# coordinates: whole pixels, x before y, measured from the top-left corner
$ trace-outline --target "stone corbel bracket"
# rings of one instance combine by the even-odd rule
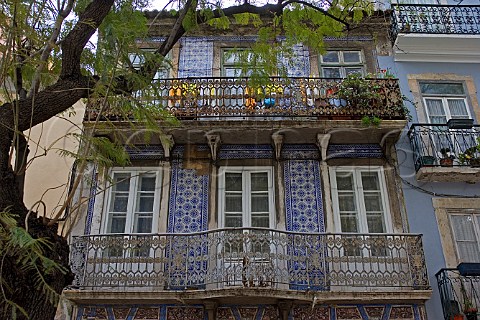
[[[212,160],[215,161],[217,161],[218,153],[221,143],[221,138],[219,134],[206,134],[206,136],[207,142],[210,148]]]
[[[322,161],[326,161],[327,157],[327,152],[331,135],[330,133],[322,134],[318,133],[320,134],[317,134],[317,145],[320,151]]]
[[[161,134],[159,138],[163,149],[164,149],[164,154],[166,159],[170,159],[171,154],[171,150],[172,150],[175,144],[174,140],[173,135],[165,135]]]
[[[281,154],[284,138],[285,137],[281,134],[277,133],[273,133],[271,137],[274,144],[275,152],[275,156],[276,160],[280,160],[281,158]]]

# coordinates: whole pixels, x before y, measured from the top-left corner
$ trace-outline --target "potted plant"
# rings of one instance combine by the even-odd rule
[[[376,103],[380,98],[379,92],[380,88],[375,82],[369,81],[362,77],[362,75],[358,73],[352,73],[342,80],[338,87],[337,96],[341,99],[346,100],[349,105],[353,107],[363,107],[372,105]]]
[[[464,152],[459,154],[459,160],[461,164],[467,163],[472,167],[480,167],[480,137],[479,137],[475,140],[477,140],[477,145],[471,147],[466,149]]]
[[[472,300],[470,300],[470,296],[468,294],[464,284],[462,280],[460,283],[461,287],[460,288],[463,298],[463,312],[467,320],[477,320],[477,314],[478,310],[476,306],[474,304]]]
[[[453,166],[453,161],[455,158],[455,157],[451,151],[450,148],[442,148],[440,151],[442,158],[441,156],[440,162],[439,160],[441,166],[445,167],[449,167]]]

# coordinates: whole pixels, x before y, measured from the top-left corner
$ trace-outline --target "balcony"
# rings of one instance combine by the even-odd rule
[[[257,228],[238,228],[234,229],[221,229],[189,234],[121,235],[98,235],[74,237],[71,246],[71,267],[76,276],[73,285],[67,292],[69,299],[76,300],[91,298],[90,292],[98,292],[95,296],[99,298],[101,292],[105,299],[119,291],[143,294],[145,299],[153,292],[163,292],[154,299],[173,299],[181,292],[184,299],[206,299],[216,297],[263,296],[267,299],[283,298],[304,300],[316,297],[324,300],[347,301],[354,299],[355,293],[361,292],[373,300],[398,299],[398,292],[402,291],[405,299],[418,301],[428,299],[430,294],[421,236],[410,234],[334,234],[330,233],[314,234],[296,233]]]
[[[478,310],[480,304],[480,275],[464,275],[457,269],[441,269],[436,275],[445,320],[477,320]]]
[[[393,6],[392,15],[391,35],[394,46],[396,61],[446,62],[453,62],[476,63],[480,56],[480,44],[478,40],[480,36],[480,5],[435,5],[413,4],[398,4]]]
[[[316,143],[316,136],[321,131],[337,130],[330,143],[364,143],[367,139],[372,143],[381,142],[384,136],[397,137],[407,122],[402,97],[397,79],[365,79],[371,97],[366,96],[361,92],[356,92],[354,86],[350,90],[342,79],[308,78],[270,78],[262,84],[248,78],[178,78],[156,80],[150,88],[138,93],[136,98],[128,97],[112,99],[103,110],[100,120],[117,121],[116,128],[121,128],[122,122],[132,118],[132,112],[124,112],[126,104],[138,106],[135,110],[149,108],[162,111],[163,117],[172,115],[180,119],[180,124],[164,126],[165,133],[173,135],[175,143],[205,143],[205,134],[213,131],[222,132],[222,143],[248,143],[253,142],[271,144],[271,134],[286,128],[284,143],[297,143],[300,136],[305,143]],[[102,107],[98,104],[93,103],[86,108],[85,125],[96,120]],[[379,127],[366,127],[359,121],[362,117],[374,115],[383,119]],[[196,134],[185,134],[189,129]],[[130,125],[125,125],[126,130],[132,129]]]
[[[446,124],[413,124],[408,133],[412,148],[417,180],[422,181],[449,182],[470,182],[474,183],[480,181],[480,164],[477,160],[480,156],[476,149],[480,142],[480,125],[473,125],[472,128],[460,129],[449,128]]]

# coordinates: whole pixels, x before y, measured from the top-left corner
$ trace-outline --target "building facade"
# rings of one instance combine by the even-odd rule
[[[480,209],[480,171],[477,164],[480,129],[478,122],[480,115],[477,90],[480,84],[480,57],[476,48],[479,44],[479,21],[474,18],[480,10],[479,3],[464,1],[460,4],[454,1],[447,1],[440,4],[401,4],[393,6],[392,36],[393,52],[392,56],[379,58],[381,68],[391,70],[400,81],[401,90],[415,105],[410,104],[412,119],[406,134],[402,135],[397,145],[400,173],[403,181],[406,210],[411,232],[423,233],[429,279],[433,289],[432,299],[426,304],[429,319],[476,319],[479,305],[479,271],[464,271],[465,266],[475,268],[475,264],[456,267],[461,263],[480,263],[478,216]]]
[[[392,50],[388,37],[389,24],[381,17],[374,21],[376,33],[358,31],[343,38],[325,39],[329,49],[321,56],[301,44],[295,46],[293,58],[285,63],[288,77],[270,77],[267,82],[258,82],[244,75],[237,62],[257,38],[255,30],[230,31],[221,35],[206,31],[184,37],[169,55],[174,67],[154,81],[155,98],[144,103],[161,106],[179,119],[179,123],[162,123],[161,130],[139,129],[113,111],[102,116],[100,125],[92,126],[99,114],[94,104],[87,109],[84,122],[85,129],[125,145],[132,161],[132,166],[107,168],[92,165],[77,199],[89,198],[71,238],[72,269],[76,275],[75,283],[63,293],[73,306],[72,317],[76,319],[275,319],[426,319],[425,303],[431,295],[421,234],[414,234],[407,220],[419,210],[406,207],[395,146],[407,122],[398,80],[380,71],[378,62]],[[161,39],[163,25],[151,27],[158,33],[139,45],[147,49]],[[147,134],[151,139],[147,145],[144,138]]]

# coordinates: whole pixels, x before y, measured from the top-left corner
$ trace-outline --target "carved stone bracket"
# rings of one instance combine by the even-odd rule
[[[281,134],[275,133],[271,135],[274,144],[275,150],[275,154],[276,160],[280,160],[281,156],[281,152],[283,144],[284,138],[285,137]]]
[[[160,135],[160,141],[162,146],[164,150],[165,158],[169,159],[171,154],[171,149],[172,151],[173,147],[175,144],[174,140],[173,135],[162,135],[164,134]]]
[[[210,148],[211,154],[213,161],[216,161],[217,159],[218,153],[219,147],[220,149],[221,140],[220,135],[216,134],[206,134],[207,142]]]
[[[326,161],[327,157],[327,151],[329,143],[331,136],[332,135],[328,133],[326,134],[317,134],[317,145],[320,151],[322,161]]]

